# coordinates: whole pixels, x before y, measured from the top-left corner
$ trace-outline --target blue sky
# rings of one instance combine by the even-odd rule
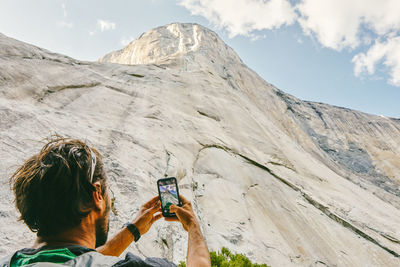
[[[302,99],[326,103],[350,108],[374,114],[400,118],[400,15],[400,1],[396,0],[216,0],[149,0],[145,1],[127,0],[35,0],[2,0],[0,4],[0,32],[8,36],[81,60],[96,60],[108,52],[120,49],[129,42],[152,28],[174,22],[195,22],[214,30],[230,46],[235,50],[246,64],[266,80],[284,91]]]

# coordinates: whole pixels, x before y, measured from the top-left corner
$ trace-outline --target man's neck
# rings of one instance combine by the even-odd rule
[[[37,237],[34,243],[33,248],[39,248],[45,246],[52,247],[56,247],[72,245],[78,245],[94,249],[96,241],[95,233],[95,229],[90,229],[84,225],[83,221],[82,224],[78,226],[53,236],[37,236]]]

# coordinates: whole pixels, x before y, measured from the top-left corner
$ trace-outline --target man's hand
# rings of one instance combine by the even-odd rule
[[[196,218],[190,202],[184,197],[180,194],[180,198],[182,202],[182,207],[174,205],[170,205],[170,213],[174,212],[178,217],[166,217],[165,220],[170,221],[180,221],[183,227],[188,233],[188,239],[187,262],[187,266],[206,267],[211,267],[211,262],[210,255],[205,241],[200,229],[200,225]]]
[[[182,207],[181,207],[175,205],[171,205],[170,208],[170,213],[176,213],[177,217],[166,217],[165,220],[168,221],[180,221],[182,224],[183,228],[187,231],[188,231],[190,227],[199,225],[198,224],[198,223],[193,210],[192,207],[191,202],[181,195],[180,194],[180,198],[182,202]]]
[[[159,200],[159,196],[155,196],[150,200],[144,204],[143,204],[138,213],[136,217],[133,221],[133,223],[138,229],[140,233],[140,235],[144,235],[150,228],[153,223],[162,217],[161,208],[161,203]],[[161,212],[159,213],[155,214],[157,213],[155,212]]]
[[[158,201],[158,196],[156,196],[142,206],[139,211],[138,214],[133,222],[138,229],[141,235],[145,234],[149,229],[153,223],[162,217],[161,213],[156,214],[156,212],[161,212],[161,208],[160,201]],[[97,247],[97,251],[105,255],[115,256],[119,256],[131,243],[134,239],[133,235],[130,232],[127,228],[124,228],[120,231],[104,245],[98,248]]]

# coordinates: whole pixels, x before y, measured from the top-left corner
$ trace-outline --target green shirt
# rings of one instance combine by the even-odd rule
[[[46,262],[59,263],[63,263],[69,260],[76,258],[77,256],[71,252],[68,248],[61,248],[57,249],[46,250],[40,251],[32,255],[24,254],[21,252],[17,252],[13,257],[11,261],[10,267],[17,267],[26,265],[37,262]]]

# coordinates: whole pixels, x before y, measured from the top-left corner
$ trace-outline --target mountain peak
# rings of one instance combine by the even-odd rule
[[[99,59],[100,62],[107,62],[123,64],[167,64],[185,61],[185,57],[193,59],[199,56],[206,57],[208,62],[212,58],[214,63],[217,61],[234,61],[237,63],[243,63],[233,49],[226,45],[215,32],[203,26],[193,23],[173,23],[167,25],[155,28],[143,34],[137,39],[133,41],[124,48],[120,50],[112,52]]]

